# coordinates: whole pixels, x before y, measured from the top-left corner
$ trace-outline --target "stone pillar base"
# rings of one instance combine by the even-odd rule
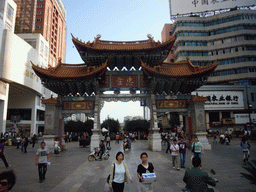
[[[158,133],[159,129],[160,128],[154,128],[153,131],[153,133],[150,133],[148,137],[149,141],[149,149],[151,149],[153,151],[160,151],[162,150],[161,139],[159,131]]]
[[[198,139],[202,144],[204,150],[211,150],[211,144],[209,144],[209,142],[206,136],[207,134],[207,132],[199,132],[201,133],[196,133],[196,135]]]
[[[90,149],[91,151],[95,149],[93,148],[99,147],[100,139],[99,130],[97,129],[92,129],[93,135],[91,137]]]

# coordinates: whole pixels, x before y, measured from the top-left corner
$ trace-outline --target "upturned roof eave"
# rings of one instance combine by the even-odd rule
[[[55,70],[59,67],[53,68],[44,69],[42,68],[37,66],[31,62],[32,64],[32,68],[37,75],[38,76],[41,78],[52,79],[61,80],[65,79],[66,80],[72,79],[72,80],[76,79],[80,79],[94,77],[98,75],[101,76],[106,71],[107,65],[107,61],[100,66],[95,69],[95,70],[90,72],[83,75],[65,76],[58,76],[55,74],[49,74],[52,72],[49,70]],[[70,65],[71,67],[71,64],[62,64],[65,65]]]
[[[149,51],[163,49],[171,50],[173,44],[176,38],[172,37],[167,41],[158,45],[154,46],[155,47],[141,48],[136,48],[136,47],[133,49],[115,49],[99,48],[93,47],[81,41],[76,38],[71,34],[72,36],[72,40],[77,49],[79,49],[79,46],[82,46],[84,51],[85,50],[100,51],[100,52],[102,51],[106,52],[107,51],[114,52],[112,51],[119,52],[132,52]],[[135,45],[138,46],[142,44],[140,44]]]
[[[153,68],[149,66],[142,62],[141,64],[142,66],[142,70],[148,74],[152,74],[158,77],[176,78],[187,78],[192,77],[190,78],[197,77],[199,76],[197,75],[204,76],[208,76],[212,73],[213,73],[215,69],[217,66],[217,61],[214,61],[216,62],[208,66],[200,68],[201,69],[197,71],[193,71],[191,70],[191,74],[177,75],[168,74],[166,73],[157,71]],[[181,63],[181,65],[184,65],[184,63]],[[176,67],[177,65],[179,63],[176,63]],[[189,66],[190,70],[191,68],[191,66]],[[190,63],[189,65],[191,65]]]

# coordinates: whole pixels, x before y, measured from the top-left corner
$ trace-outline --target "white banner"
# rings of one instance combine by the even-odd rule
[[[249,114],[235,114],[235,123],[238,124],[246,124],[250,122],[249,118]],[[256,114],[252,113],[254,114],[250,114],[251,120],[252,123],[256,123]]]
[[[190,13],[193,12],[200,12],[216,10],[223,9],[238,7],[245,6],[249,6],[254,5],[256,4],[256,0],[169,0],[170,4],[170,9],[171,15],[184,14]]]
[[[204,91],[198,91],[200,92],[196,92],[200,96],[208,97],[209,101],[205,102],[205,110],[224,110],[222,109],[229,110],[240,109],[244,109],[243,92],[241,91],[208,91],[202,92]],[[195,92],[191,93],[195,96]]]

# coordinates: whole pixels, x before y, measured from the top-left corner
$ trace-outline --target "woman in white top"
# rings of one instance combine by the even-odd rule
[[[128,169],[126,164],[122,162],[124,159],[124,155],[121,151],[116,154],[116,163],[113,163],[111,167],[109,183],[109,187],[110,191],[112,188],[114,192],[123,192],[124,188],[124,182],[128,182],[128,178],[129,178],[131,183],[133,183],[133,181],[130,175],[130,173]]]
[[[59,144],[59,140],[60,139],[56,138],[54,144],[54,154],[59,156],[59,147],[60,149]]]

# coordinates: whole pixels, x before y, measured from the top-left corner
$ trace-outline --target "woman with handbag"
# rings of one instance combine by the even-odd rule
[[[128,182],[128,177],[131,183],[133,183],[133,181],[131,177],[126,163],[123,163],[124,157],[123,151],[122,153],[121,151],[116,154],[116,163],[113,163],[111,167],[109,183],[109,187],[110,191],[112,188],[114,192],[123,192],[124,188],[124,182]]]

